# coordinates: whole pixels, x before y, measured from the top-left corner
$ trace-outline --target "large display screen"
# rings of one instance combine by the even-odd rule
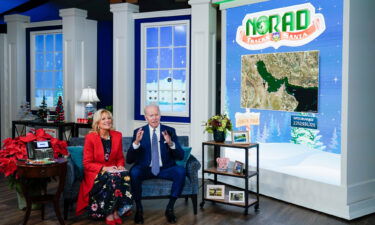
[[[321,151],[341,154],[341,111],[342,89],[343,1],[339,0],[328,1],[324,0],[271,0],[252,4],[226,9],[226,20],[225,99],[223,113],[228,114],[234,124],[238,125],[235,130],[250,130],[251,142],[268,143],[286,143],[290,145],[296,144],[307,151]],[[257,123],[246,126],[243,121],[252,121],[255,114]],[[283,148],[275,146],[281,152]]]

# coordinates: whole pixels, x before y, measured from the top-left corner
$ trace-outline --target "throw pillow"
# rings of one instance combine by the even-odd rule
[[[70,154],[72,160],[75,166],[75,167],[79,170],[75,172],[78,172],[77,177],[79,178],[83,178],[83,146],[68,146],[68,150]]]
[[[176,161],[176,164],[180,166],[186,167],[187,160],[189,159],[191,151],[191,149],[193,148],[189,147],[182,146],[182,148],[184,151],[184,156],[183,160],[180,160]]]

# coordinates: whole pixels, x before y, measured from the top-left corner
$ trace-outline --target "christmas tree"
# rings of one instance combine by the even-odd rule
[[[64,114],[64,110],[63,105],[62,98],[63,97],[59,96],[56,108],[56,117],[55,122],[64,122],[65,119]]]
[[[43,98],[43,99],[40,106],[39,105],[39,109],[37,115],[38,115],[40,119],[45,120],[45,119],[47,115],[47,108],[46,99],[44,95]]]

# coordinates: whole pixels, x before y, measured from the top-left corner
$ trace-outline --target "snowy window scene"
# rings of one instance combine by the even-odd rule
[[[48,108],[55,107],[58,101],[59,96],[63,96],[63,36],[61,30],[49,30],[47,31],[30,32],[30,65],[31,83],[30,81],[31,89],[31,108],[35,109],[39,107],[44,97]]]
[[[189,20],[179,20],[177,21],[172,21],[152,23],[146,23],[142,24],[142,32],[142,71],[142,109],[145,105],[152,104],[158,104],[163,115],[170,116],[188,116],[189,108],[189,41]]]

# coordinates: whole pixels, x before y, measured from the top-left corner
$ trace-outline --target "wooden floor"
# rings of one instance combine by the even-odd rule
[[[340,225],[344,224],[367,225],[371,225],[375,224],[375,213],[352,221],[348,221],[314,211],[266,197],[262,196],[260,200],[260,211],[256,214],[253,208],[249,208],[249,215],[245,216],[243,213],[243,209],[226,205],[206,203],[203,210],[198,209],[198,214],[194,216],[191,201],[186,204],[184,200],[180,199],[176,202],[175,211],[178,220],[177,224],[184,225],[243,225],[247,224],[256,225]],[[17,198],[14,190],[9,190],[5,182],[5,178],[0,177],[0,224],[5,225],[22,224],[25,211],[17,209]],[[154,225],[161,225],[168,224],[164,216],[164,210],[168,200],[144,200],[144,210],[145,224]],[[51,204],[47,204],[46,209],[45,221],[41,220],[39,209],[32,211],[28,224],[33,225],[53,225],[58,224]],[[71,212],[66,224],[84,225],[93,224],[106,224],[102,221],[94,221],[87,219],[85,215],[77,217]],[[134,224],[133,215],[124,219],[124,224]]]

